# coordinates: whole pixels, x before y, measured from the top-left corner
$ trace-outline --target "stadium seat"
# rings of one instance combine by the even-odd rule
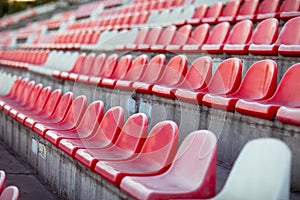
[[[198,25],[200,24],[202,19],[205,15],[208,8],[209,7],[205,4],[201,5],[199,5],[196,9],[192,17],[192,18],[187,20],[186,23],[192,25]]]
[[[210,6],[209,7],[206,13],[202,19],[201,22],[204,23],[214,24],[217,23],[218,18],[220,15],[222,11],[223,6],[222,2],[217,2],[212,5]]]
[[[78,71],[70,73],[69,74],[68,80],[72,81],[76,81],[78,78],[80,74],[85,75],[89,73],[89,71],[91,68],[94,62],[96,57],[95,53],[91,53],[87,55],[83,61],[80,67],[77,68],[81,68]]]
[[[244,1],[242,5],[241,4],[240,9],[236,17],[237,22],[238,21],[245,20],[249,19],[247,20],[255,21],[256,17],[256,15],[260,1],[258,0],[247,0],[249,1]]]
[[[182,47],[182,51],[184,52],[195,53],[200,52],[202,48],[202,45],[205,44],[209,36],[210,27],[209,24],[205,24],[207,23],[199,25],[195,28],[188,40]]]
[[[278,20],[274,18],[270,18],[262,21],[258,24],[255,30],[249,43],[250,43],[249,49],[248,49],[251,54],[256,55],[264,55],[265,53],[263,49],[263,45],[269,45],[274,44],[277,39],[278,35],[279,24]]]
[[[236,105],[236,109],[238,112],[256,117],[273,120],[280,106],[296,107],[299,106],[299,98],[300,96],[298,92],[297,93],[299,87],[298,82],[298,76],[300,68],[300,64],[298,63],[289,68],[284,74],[273,96],[265,100],[254,102],[243,100],[239,100]]]
[[[214,26],[214,28],[212,29],[210,34],[205,44],[204,43],[201,50],[210,54],[214,54],[219,53],[217,54],[223,53],[223,48],[230,31],[230,24],[227,22],[223,22]]]
[[[19,200],[20,193],[18,188],[15,186],[9,186],[7,187],[6,187],[3,191],[0,196],[0,200]]]
[[[224,45],[223,52],[227,53],[228,54],[248,54],[249,42],[251,38],[252,34],[252,29],[253,25],[252,21],[248,20],[242,20],[244,21],[237,22],[233,27]]]
[[[151,45],[156,44],[159,38],[162,33],[162,27],[153,27],[155,28],[151,28],[151,29],[148,33],[143,43],[137,45],[137,49],[135,50],[140,50],[149,51],[151,46]]]
[[[191,65],[183,80],[177,84],[175,85],[166,86],[162,85],[155,85],[152,89],[152,93],[162,97],[174,99],[176,90],[179,89],[191,90],[192,91],[201,89],[207,86],[212,74],[212,59],[206,55],[195,60]]]
[[[160,52],[164,51],[164,50],[168,44],[169,45],[175,35],[176,31],[176,26],[172,26],[166,27],[161,34],[156,43],[151,45],[150,49],[152,50],[150,51]]]
[[[291,156],[291,152],[287,145],[278,139],[270,138],[259,138],[261,139],[256,139],[249,142],[244,146],[234,164],[224,186],[219,194],[211,200],[222,200],[226,199],[237,200],[241,199],[245,200],[262,199],[289,199],[290,190]]]
[[[0,170],[0,196],[3,191],[6,185],[6,173],[2,170]]]
[[[246,73],[237,91],[232,94],[224,96],[215,95],[207,94],[203,97],[202,103],[207,106],[210,107],[227,110],[233,112],[235,107],[236,102],[240,99],[255,101],[266,99],[273,95],[276,89],[277,81],[277,71],[278,71],[276,62],[269,60],[262,60],[258,61],[251,66]]]
[[[113,145],[106,148],[94,148],[80,149],[76,151],[75,158],[80,162],[92,170],[93,170],[96,164],[99,160],[103,161],[112,160],[120,161],[124,160],[128,160],[133,158],[137,156],[141,149],[144,143],[145,139],[147,135],[148,124],[148,120],[147,116],[143,113],[137,113],[130,116],[125,123],[116,141]]]
[[[186,25],[181,27],[175,32],[175,34],[172,40],[169,44],[164,47],[164,50],[172,52],[176,52],[180,51],[182,47],[188,40],[190,36],[192,30],[192,26],[190,25]]]
[[[177,151],[178,139],[178,128],[175,122],[169,121],[160,122],[154,126],[147,137],[143,146],[140,152],[137,156],[130,160],[113,162],[114,161],[99,161],[96,165],[94,171],[101,176],[112,182],[114,185],[119,186],[122,179],[126,176],[145,176],[156,175],[161,173],[165,171],[171,164]]]
[[[231,59],[227,59],[220,63],[213,76],[208,84],[205,88],[197,90],[178,89],[175,94],[176,98],[180,100],[196,104],[201,104],[203,96],[208,93],[210,94],[219,95],[227,95],[232,93],[236,91],[239,86],[241,81],[242,69],[242,64],[239,58],[231,58]]]
[[[280,9],[280,19],[284,20],[288,20],[292,18],[300,16],[300,3],[299,1],[291,0],[284,0]]]
[[[106,148],[113,145],[117,139],[123,125],[124,117],[124,112],[122,108],[123,107],[111,107],[105,114],[99,125],[99,126],[96,131],[91,137],[85,138],[76,138],[62,139],[59,143],[58,147],[73,157],[75,156],[75,152],[79,149],[94,148]]]
[[[149,31],[149,28],[147,27],[143,27],[145,28],[141,28],[137,35],[137,37],[135,39],[134,43],[129,43],[122,45],[117,45],[115,46],[115,50],[135,50],[139,44],[142,44],[144,42]]]
[[[89,105],[82,118],[82,119],[79,124],[75,129],[67,130],[63,130],[51,131],[53,130],[46,131],[45,135],[44,135],[47,140],[57,146],[60,140],[66,138],[85,138],[90,136],[95,133],[96,130],[99,124],[102,119],[104,110],[104,106],[103,102],[99,101],[95,101]]]
[[[258,10],[256,19],[258,20],[262,20],[270,18],[278,18],[279,16],[280,0],[264,0],[259,7]]]
[[[191,6],[184,7],[179,17],[173,24],[177,26],[182,26],[187,24],[187,20],[191,19],[193,17],[195,9],[194,5],[189,5]]]
[[[220,15],[217,20],[219,22],[228,22],[233,23],[235,22],[235,18],[238,12],[240,5],[240,1],[238,0],[231,0],[233,1],[228,1],[226,5],[224,6]]]
[[[173,162],[168,170],[162,174],[154,176],[143,176],[139,177],[135,176],[128,176],[123,179],[120,186],[122,190],[131,196],[136,199],[189,199],[196,198],[200,199],[209,198],[215,196],[216,175],[217,140],[215,136],[211,131],[201,130],[188,134],[182,143]]]

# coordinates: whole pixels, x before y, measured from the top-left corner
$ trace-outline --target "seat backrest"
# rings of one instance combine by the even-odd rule
[[[73,98],[73,94],[72,92],[68,92],[63,95],[58,103],[56,108],[53,114],[54,117],[56,117],[61,120],[65,117],[69,109],[72,104]]]
[[[231,0],[233,1],[228,1],[226,5],[223,8],[221,13],[219,17],[235,16],[238,12],[240,4],[240,1],[238,0]]]
[[[105,62],[106,58],[106,54],[104,53],[102,53],[100,54],[96,57],[94,62],[89,72],[89,75],[94,76],[99,76],[100,73],[103,68],[103,66]]]
[[[64,122],[70,124],[71,126],[74,125],[78,126],[79,125],[82,118],[86,110],[87,103],[87,99],[86,96],[82,95],[81,95],[77,97],[76,97],[69,108],[65,118],[64,117]]]
[[[134,43],[135,44],[142,44],[144,42],[149,31],[149,28],[147,27],[143,28],[138,32],[137,38],[136,36]]]
[[[96,57],[95,53],[91,53],[87,55],[82,64],[82,66],[79,73],[82,74],[86,75],[90,73],[89,72],[92,67]]]
[[[118,55],[116,54],[111,54],[106,60],[104,64],[103,65],[102,70],[100,72],[99,76],[105,78],[112,76],[113,73],[118,63]]]
[[[202,5],[198,6],[194,13],[192,17],[194,19],[202,19],[205,15],[207,11],[208,7],[205,3],[204,5]]]
[[[79,73],[82,65],[86,56],[86,53],[81,53],[78,57],[74,65],[75,66],[68,66],[71,68],[67,69],[66,70],[66,71],[70,71],[74,73]]]
[[[300,7],[300,2],[296,0],[284,0],[280,9],[280,12],[286,12],[299,11]]]
[[[229,34],[230,28],[230,24],[227,22],[223,22],[221,23],[217,23],[219,24],[215,25],[210,34],[205,44],[223,44],[226,40]]]
[[[222,10],[223,6],[222,2],[217,2],[215,3],[208,8],[206,13],[204,17],[205,18],[217,18],[220,14]]]
[[[185,75],[187,71],[188,61],[186,56],[184,55],[179,55],[174,57],[168,62],[168,63],[161,77],[157,82],[158,84],[162,84],[162,85],[166,84],[172,86],[170,85],[175,85],[179,83],[183,78]]]
[[[51,116],[54,112],[62,96],[62,91],[59,89],[57,89],[53,91],[50,95],[42,112],[49,116]]]
[[[0,170],[0,196],[1,194],[4,189],[6,185],[6,173],[2,170]]]
[[[144,72],[145,69],[148,63],[148,56],[145,54],[141,54],[143,55],[138,56],[133,62],[130,68],[127,72],[124,78],[122,79],[132,81],[137,80],[141,77]]]
[[[300,28],[300,17],[295,17],[286,22],[280,33],[280,34],[276,42],[278,44],[295,45],[299,45],[300,43],[300,32],[294,30],[299,30]]]
[[[145,113],[137,113],[130,116],[125,123],[116,141],[115,146],[126,151],[138,153],[140,151],[143,144],[147,135],[148,123],[148,119]]]
[[[231,200],[238,199],[248,200],[259,199],[289,199],[290,187],[291,159],[291,152],[287,145],[278,139],[268,138],[263,138],[259,139],[256,139],[249,142],[243,148],[235,162],[233,167],[221,192],[213,200],[233,199]]]
[[[209,24],[205,23],[206,24],[202,24],[196,27],[192,33],[190,38],[188,39],[187,43],[188,45],[195,44],[200,45],[204,44],[207,40],[209,36],[210,27]]]
[[[210,93],[213,94],[228,94],[234,92],[239,86],[241,81],[242,69],[242,63],[240,59],[236,58],[231,58],[223,61],[220,64],[216,70],[207,87],[205,90]]]
[[[36,100],[37,102],[38,96],[39,96],[41,91],[42,91],[42,84],[38,84],[34,86],[31,92],[26,101],[27,104],[28,102],[28,105],[32,105],[35,104]]]
[[[257,62],[250,66],[243,79],[240,86],[236,92],[232,95],[236,95],[242,98],[254,100],[266,99],[273,95],[276,89],[277,83],[277,71],[278,71],[276,62],[275,62],[271,60],[262,60]]]
[[[40,111],[44,109],[44,108],[47,103],[49,96],[50,98],[51,92],[52,91],[50,86],[47,87],[43,88],[40,93],[34,105],[35,109]]]
[[[170,44],[175,45],[182,45],[186,43],[190,35],[192,30],[192,26],[190,25],[185,25],[178,29],[178,31],[176,31],[174,36],[171,42],[170,43]]]
[[[6,187],[0,196],[0,200],[19,200],[19,195],[20,197],[19,190],[16,186],[9,186],[7,187]]]
[[[168,45],[172,40],[175,34],[176,30],[176,26],[172,26],[174,25],[167,27],[166,27],[161,34],[157,42],[156,43],[156,44],[163,45]]]
[[[131,66],[132,64],[132,55],[126,55],[122,57],[118,63],[118,65],[117,65],[115,70],[111,77],[111,78],[116,79],[122,79],[124,77]]]
[[[252,35],[252,29],[253,25],[252,21],[248,20],[244,20],[239,22],[234,25],[231,32],[228,37],[226,41],[226,44],[247,44],[249,41]]]
[[[273,18],[269,18],[259,23],[256,28],[253,34],[251,39],[250,44],[273,44],[276,40],[278,36],[278,31],[279,23],[277,19]]]
[[[248,1],[244,1],[242,5],[240,7],[239,11],[237,15],[239,16],[254,15],[257,11],[259,4],[259,0],[246,0]]]
[[[29,97],[30,96],[33,89],[35,85],[35,82],[34,81],[30,81],[30,82],[25,83],[23,88],[21,92],[19,93],[18,100],[24,103],[28,103],[27,101]]]
[[[148,33],[146,37],[144,42],[142,43],[151,45],[153,44],[156,44],[158,40],[158,39],[160,36],[162,31],[162,27],[155,27],[151,29]]]
[[[260,6],[259,6],[257,14],[258,14],[275,13],[279,11],[280,5],[280,0],[266,0],[262,1],[262,2]]]
[[[157,55],[151,59],[146,68],[143,75],[140,79],[142,82],[149,83],[153,83],[157,81],[161,76],[165,68],[166,62],[166,57],[164,54],[160,54],[158,55]]]

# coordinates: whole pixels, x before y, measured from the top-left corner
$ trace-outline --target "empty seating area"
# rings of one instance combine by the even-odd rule
[[[12,30],[0,29],[0,140],[35,171],[38,177],[62,198],[73,199],[239,199],[300,199],[300,136],[300,85],[297,80],[300,74],[300,0],[227,0],[223,1],[187,0],[112,0],[98,0],[80,4],[74,9],[58,13],[54,12],[57,4],[35,15],[50,12],[51,16]],[[5,187],[5,172],[0,171],[0,199],[18,199],[22,190],[15,187]],[[0,20],[0,26],[9,27],[8,23],[9,17]]]

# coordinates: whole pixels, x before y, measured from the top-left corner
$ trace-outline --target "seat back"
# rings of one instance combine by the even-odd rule
[[[259,0],[246,0],[248,1],[244,1],[242,5],[241,5],[238,13],[237,16],[241,16],[254,15],[256,14],[259,4]]]
[[[6,187],[0,196],[0,200],[19,200],[19,195],[20,197],[19,190],[16,186],[9,186],[7,187]]]
[[[115,146],[126,151],[131,152],[137,153],[140,151],[143,144],[147,135],[148,123],[148,119],[145,113],[137,113],[130,116],[125,123],[116,141]]]
[[[258,24],[252,36],[250,44],[273,44],[276,40],[278,36],[278,30],[279,24],[278,20],[274,18],[270,18],[263,21]]]
[[[179,83],[183,78],[185,75],[187,70],[188,62],[187,57],[184,55],[179,55],[172,58],[167,65],[161,77],[157,82],[159,84],[165,85],[166,84],[172,86],[170,85],[175,85]]]
[[[0,196],[1,194],[4,189],[6,185],[6,175],[4,171],[0,170]]]
[[[224,186],[221,192],[213,199],[216,200],[230,199],[234,200],[241,199],[245,200],[262,199],[289,199],[290,187],[291,156],[291,152],[287,145],[278,139],[268,138],[263,138],[250,141],[244,147],[237,158]]]
[[[96,57],[94,62],[90,70],[89,75],[94,76],[99,76],[100,73],[103,68],[103,66],[105,62],[106,58],[106,54],[104,53],[99,54],[97,57]]]
[[[92,67],[96,57],[95,53],[91,53],[87,55],[82,64],[82,66],[80,70],[80,74],[86,75],[89,74],[90,71]]]
[[[223,8],[220,14],[219,19],[223,17],[227,17],[232,16],[230,17],[235,17],[238,12],[240,4],[240,1],[238,0],[235,0],[231,1],[227,2],[227,3]]]
[[[138,33],[137,37],[135,39],[134,44],[142,44],[144,42],[149,31],[149,28],[145,27],[146,28],[142,28]]]
[[[280,12],[288,12],[299,11],[300,7],[300,3],[299,1],[291,0],[284,0],[280,9]]]
[[[23,88],[20,92],[18,98],[18,102],[19,100],[21,104],[21,101],[25,106],[28,103],[31,103],[27,101],[29,100],[28,99],[30,96],[35,85],[35,81],[31,81],[26,83],[25,83]]]
[[[252,21],[248,20],[244,20],[239,22],[234,25],[231,32],[228,37],[226,41],[226,44],[247,44],[249,41],[252,35],[252,29],[253,25]]]
[[[215,25],[210,34],[205,44],[223,44],[226,40],[229,34],[230,28],[230,24],[227,22],[223,22],[221,23],[217,23],[219,24]]]
[[[75,66],[69,66],[70,68],[68,69],[64,69],[67,71],[69,71],[75,73],[79,73],[82,65],[86,56],[86,53],[81,53],[78,57],[74,65]]]
[[[207,11],[208,7],[205,3],[204,5],[202,5],[198,6],[194,13],[192,17],[192,19],[202,19],[205,15]]]
[[[122,57],[118,63],[118,65],[117,65],[115,70],[111,77],[111,78],[116,79],[122,79],[124,77],[131,66],[132,64],[132,55],[126,55]]]
[[[162,27],[155,27],[151,29],[148,33],[143,44],[150,44],[148,45],[156,44],[158,40],[158,39],[160,36],[162,31]]]
[[[176,30],[176,26],[170,26],[166,28],[165,28],[161,34],[157,42],[156,43],[156,44],[163,45],[168,45],[172,40],[175,34]]]
[[[209,36],[210,27],[209,24],[202,24],[198,26],[197,26],[192,33],[190,38],[188,39],[187,43],[188,45],[195,44],[200,45],[204,44],[207,40]]]
[[[52,91],[50,86],[43,88],[40,93],[40,94],[37,99],[34,105],[34,107],[36,111],[40,111],[44,109],[44,108],[47,103],[48,99],[50,96],[51,95],[51,91]]]
[[[63,95],[58,103],[56,108],[53,114],[53,116],[57,118],[61,120],[65,118],[66,114],[67,114],[69,109],[72,104],[73,98],[73,94],[72,92],[68,92]]]
[[[176,31],[174,36],[171,42],[170,43],[170,44],[175,45],[182,45],[186,43],[190,35],[192,30],[192,26],[190,25],[186,25],[182,27],[177,31]]]
[[[260,6],[259,6],[257,14],[261,14],[274,13],[278,12],[280,7],[280,0],[266,0],[262,1],[262,2]]]
[[[74,125],[78,126],[79,125],[84,114],[86,110],[87,102],[87,98],[83,95],[76,97],[72,103],[68,111],[64,120],[64,123],[67,123],[71,125],[71,126]]]
[[[151,59],[146,68],[143,75],[140,80],[143,82],[148,83],[153,83],[157,81],[161,76],[165,68],[166,62],[166,56],[163,54],[159,54]]]
[[[38,98],[38,97],[40,94],[42,90],[42,84],[38,84],[34,86],[31,92],[26,101],[26,104],[31,106],[34,105]]]
[[[278,71],[276,62],[275,62],[271,60],[262,60],[255,63],[248,69],[240,86],[237,91],[233,94],[241,98],[249,99],[254,100],[259,100],[268,98],[272,95],[273,95],[276,89],[277,83],[277,71]]]
[[[300,43],[300,32],[294,30],[299,30],[300,28],[300,17],[295,17],[286,22],[280,33],[280,34],[276,42],[278,44],[295,45],[299,45]]]
[[[242,63],[240,59],[236,58],[229,58],[231,59],[227,59],[220,63],[209,83],[206,89],[205,90],[210,93],[213,94],[228,94],[234,92],[239,86],[241,81],[242,71]]]
[[[118,63],[118,56],[117,54],[113,54],[109,56],[106,60],[103,66],[101,71],[100,72],[99,76],[104,78],[108,78],[108,77],[112,76],[113,73]]]
[[[48,116],[50,116],[55,112],[57,105],[59,102],[62,96],[62,91],[59,89],[57,89],[53,91],[50,95],[43,110],[41,111]]]
[[[124,80],[134,81],[135,80],[139,80],[139,79],[142,75],[148,63],[148,56],[146,54],[142,54],[135,59],[130,68],[126,74],[124,78]]]
[[[204,17],[205,18],[217,18],[220,14],[222,10],[223,6],[222,2],[217,2],[215,3],[208,8],[206,13]]]

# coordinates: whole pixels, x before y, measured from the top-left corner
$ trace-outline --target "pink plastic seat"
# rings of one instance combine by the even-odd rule
[[[19,200],[20,193],[18,188],[15,186],[9,186],[5,188],[3,192],[2,192],[0,196],[0,200]]]
[[[217,139],[214,134],[208,131],[200,130],[189,134],[182,143],[173,162],[168,170],[161,175],[151,176],[141,176],[143,177],[131,176],[125,177],[121,182],[120,186],[122,190],[131,196],[136,199],[180,199],[209,198],[215,196],[216,174]]]
[[[211,77],[212,71],[212,60],[209,56],[205,56],[197,59],[192,63],[190,67],[183,80],[177,84],[175,85],[155,85],[152,89],[152,93],[156,95],[168,98],[174,99],[176,90],[179,89],[191,90],[192,91],[201,89],[205,87],[209,81]]]
[[[176,32],[176,26],[172,26],[174,25],[167,27],[164,29],[156,43],[152,44],[150,48],[151,51],[160,52],[165,50],[166,46],[170,44],[174,37]]]
[[[257,14],[256,20],[262,20],[270,18],[278,18],[279,16],[280,0],[264,0],[259,7]]]
[[[159,54],[151,59],[146,68],[143,75],[142,76],[139,81],[135,81],[132,85],[132,89],[138,92],[143,92],[150,93],[151,91],[152,84],[158,81],[165,69],[166,65],[166,59],[165,55],[161,54]]]
[[[202,19],[205,15],[207,11],[208,7],[206,4],[204,4],[199,6],[198,6],[193,15],[192,18],[187,20],[186,23],[189,24],[194,25],[198,25],[200,24]]]
[[[220,15],[222,11],[223,6],[222,2],[216,2],[216,3],[210,6],[207,11],[205,15],[202,19],[201,22],[204,23],[214,24],[217,23],[218,18]]]
[[[86,138],[92,135],[96,130],[99,124],[102,119],[104,111],[104,106],[103,102],[99,101],[94,101],[93,103],[89,105],[82,118],[82,119],[79,124],[75,129],[67,130],[63,130],[51,131],[53,130],[46,131],[45,135],[45,139],[54,144],[57,146],[60,140],[66,138]]]
[[[223,8],[221,13],[217,20],[219,22],[228,22],[232,23],[235,22],[235,18],[238,12],[240,5],[241,2],[238,0],[234,0],[227,2],[227,3]]]
[[[209,24],[202,24],[198,26],[194,29],[194,30],[186,43],[186,44],[183,45],[182,50],[184,52],[196,53],[201,51],[202,45],[205,44],[209,36],[210,27]]]
[[[118,161],[131,159],[135,157],[140,151],[146,138],[148,126],[148,119],[146,115],[142,113],[138,113],[129,117],[125,123],[114,145],[110,146],[106,148],[100,148],[96,149],[94,148],[80,149],[76,152],[75,157],[81,163],[93,170],[96,164],[99,160],[103,161],[112,160],[118,160]]]
[[[256,15],[260,1],[258,0],[246,0],[248,1],[244,1],[242,5],[241,4],[240,9],[236,17],[236,20],[239,21],[244,20],[248,20],[246,19],[253,21],[256,19]]]
[[[201,50],[206,52],[209,53],[223,53],[223,48],[230,31],[230,24],[227,22],[223,22],[214,26],[206,42],[202,47]]]
[[[235,24],[231,32],[226,41],[224,46],[223,51],[224,52],[228,54],[248,54],[249,42],[251,38],[252,34],[252,30],[253,24],[250,20],[244,20]]]
[[[266,119],[273,120],[280,106],[295,107],[299,107],[300,98],[300,94],[298,89],[300,85],[299,86],[298,78],[299,80],[300,64],[298,63],[289,68],[284,74],[273,96],[268,99],[260,101],[254,102],[242,100],[239,100],[236,105],[236,110],[241,113],[257,117]]]
[[[255,101],[266,99],[273,95],[276,89],[277,81],[277,71],[278,71],[276,62],[269,60],[263,60],[255,63],[249,68],[244,77],[244,78],[236,92],[225,96],[206,94],[203,98],[202,103],[207,106],[215,108],[224,109],[233,112],[235,107],[236,102],[240,99]]]
[[[114,88],[126,90],[130,90],[132,86],[132,85],[135,81],[139,81],[141,76],[142,76],[148,63],[148,57],[146,54],[142,54],[135,59],[131,67],[127,72],[125,76],[124,76],[122,80],[118,80]]]
[[[185,25],[178,29],[178,31],[176,31],[174,36],[172,40],[169,45],[165,46],[165,49],[166,51],[177,52],[181,50],[183,45],[187,42],[190,36],[192,30],[192,26],[190,25]]]
[[[155,27],[151,29],[148,33],[143,43],[142,44],[138,44],[137,46],[137,50],[142,50],[146,51],[150,50],[151,45],[156,44],[159,38],[162,33],[162,27]]]
[[[91,53],[87,55],[84,60],[82,64],[82,67],[81,65],[79,71],[75,72],[69,74],[69,79],[67,80],[75,81],[77,80],[80,74],[85,75],[87,75],[89,72],[91,68],[92,67],[96,57],[95,53]]]
[[[2,170],[0,170],[0,196],[3,191],[6,185],[6,173]]]
[[[284,20],[288,20],[292,18],[300,16],[300,2],[296,0],[284,0],[280,9],[280,19]]]
[[[147,137],[143,146],[140,152],[137,156],[130,160],[112,162],[114,161],[99,161],[96,165],[94,171],[100,175],[113,183],[118,187],[125,176],[145,176],[156,175],[161,173],[165,171],[171,164],[177,151],[178,139],[178,128],[175,122],[169,121],[164,121],[155,125],[152,129]]]
[[[281,122],[298,126],[300,125],[300,110],[297,106],[297,108],[291,107],[281,106],[277,112],[276,116],[277,120],[281,121]]]
[[[273,44],[277,40],[278,34],[279,23],[277,19],[273,18],[268,19],[264,20],[258,24],[254,32],[250,42],[249,51],[251,54],[258,55],[264,55],[265,53],[262,47],[265,45],[269,45]]]
[[[103,117],[97,130],[92,136],[84,139],[78,138],[62,139],[59,143],[58,147],[73,157],[75,156],[75,152],[79,149],[92,148],[106,148],[113,145],[116,141],[123,125],[124,119],[124,112],[122,108],[123,107],[113,107],[107,111]]]
[[[236,91],[239,86],[241,81],[242,69],[242,64],[239,58],[232,58],[231,59],[227,59],[222,62],[218,67],[210,81],[206,87],[202,89],[196,90],[180,89],[176,90],[176,91],[175,95],[177,99],[196,104],[200,104],[202,103],[202,99],[205,94],[226,95],[230,94]]]

